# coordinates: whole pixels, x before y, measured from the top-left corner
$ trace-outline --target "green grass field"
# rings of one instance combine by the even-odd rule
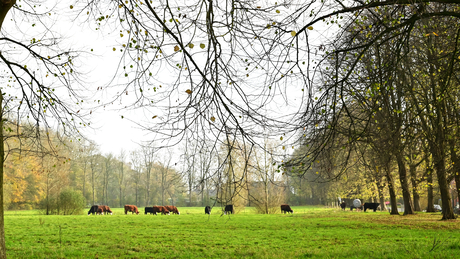
[[[216,211],[210,216],[204,215],[204,208],[179,208],[181,215],[143,215],[143,206],[139,215],[124,215],[121,208],[113,209],[115,215],[99,216],[49,216],[41,215],[36,211],[6,211],[5,216],[5,229],[8,258],[212,258],[460,258],[460,220],[442,222],[440,213],[429,214],[423,213],[407,216],[392,216],[385,212],[354,212],[314,207],[293,207],[295,214],[258,215],[249,207],[239,214],[222,216]]]

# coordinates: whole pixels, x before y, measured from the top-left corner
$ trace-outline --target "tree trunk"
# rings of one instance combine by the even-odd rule
[[[410,171],[410,177],[412,185],[412,191],[413,199],[414,211],[421,211],[420,202],[420,196],[418,192],[418,185],[416,177],[416,165],[412,164],[411,163],[409,167]]]
[[[403,215],[405,215],[414,214],[410,193],[409,185],[406,168],[405,169],[405,164],[401,155],[396,155],[396,160],[397,158],[399,176],[401,185],[404,203],[404,211]]]
[[[389,191],[390,197],[390,203],[391,209],[390,214],[393,215],[399,215],[398,208],[397,210],[397,205],[396,194],[394,188],[394,181],[392,176],[391,173],[387,167],[385,173],[385,174],[388,184]]]
[[[385,187],[381,182],[381,180],[379,180],[377,186],[378,194],[378,198],[380,205],[380,210],[382,211],[386,211],[387,209],[385,204],[385,200],[383,192]]]
[[[0,259],[6,258],[6,246],[5,242],[4,221],[4,182],[3,184],[4,178],[4,161],[5,157],[4,152],[4,146],[3,123],[3,94],[0,89]],[[16,0],[0,0],[0,30],[2,29],[2,25],[5,18],[7,14],[11,7],[15,4]]]
[[[3,123],[3,94],[0,89],[0,197],[0,253],[0,258],[6,258],[5,232],[4,231],[4,191],[3,187],[4,173],[4,160],[5,156],[4,153],[4,146]],[[0,22],[0,30],[1,28],[1,24],[4,18],[3,10],[2,15]],[[0,8],[4,8],[3,2],[0,7]],[[6,16],[6,11],[5,14]]]
[[[450,144],[451,160],[453,164],[453,172],[456,185],[456,189],[457,197],[460,198],[460,162],[456,152],[455,143],[453,140],[449,140]],[[455,205],[457,204],[453,204],[453,208]]]
[[[269,200],[268,187],[268,183],[267,178],[264,183],[265,187],[264,189],[265,195],[265,213],[268,214],[269,214],[268,208],[269,204]]]
[[[83,176],[82,192],[84,199],[85,197],[85,205],[87,204],[86,195],[85,188],[86,184],[85,186],[86,180],[86,164],[84,165]]]
[[[445,166],[445,162],[444,158],[439,155],[443,153],[441,150],[437,150],[441,153],[433,153],[434,163],[435,168],[439,186],[441,194],[442,206],[442,212],[443,216],[441,220],[456,219],[453,209],[451,205],[451,199],[449,191],[449,185],[446,178]]]

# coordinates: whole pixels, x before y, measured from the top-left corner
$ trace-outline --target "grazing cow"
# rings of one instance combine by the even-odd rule
[[[380,203],[364,203],[364,211],[365,213],[367,209],[372,209],[375,213],[377,209],[378,208]]]
[[[168,211],[174,214],[180,215],[180,213],[177,208],[176,206],[170,205],[166,205],[168,206],[164,206]]]
[[[88,216],[91,214],[95,215],[93,214],[98,213],[98,207],[100,206],[96,205],[93,205],[88,212]]]
[[[150,213],[156,215],[158,213],[164,214],[163,215],[171,213],[163,206],[154,206],[152,207],[145,207],[145,214]]]
[[[288,204],[282,204],[281,207],[281,212],[285,212],[284,213],[288,212],[293,213],[293,211]]]
[[[210,206],[206,206],[205,209],[205,214],[209,214],[210,216],[211,212],[211,207]]]
[[[226,205],[224,210],[224,214],[227,214],[228,211],[230,214],[234,214],[234,209],[233,205]]]
[[[153,207],[145,207],[145,214],[151,213],[149,214],[155,214],[156,216],[156,213]]]
[[[139,212],[137,206],[133,205],[126,205],[124,206],[125,214],[127,214],[127,212],[132,212],[132,214],[137,213],[135,214],[139,214]]]
[[[112,215],[113,213],[110,208],[109,206],[104,205],[100,205],[98,208],[97,213],[101,215],[110,213]]]
[[[157,212],[159,212],[164,215],[168,214],[169,216],[170,212],[166,207],[162,206],[153,206],[154,210]],[[155,214],[156,216],[156,213]]]
[[[344,210],[345,210],[346,206],[346,204],[344,200],[340,205],[341,209]]]

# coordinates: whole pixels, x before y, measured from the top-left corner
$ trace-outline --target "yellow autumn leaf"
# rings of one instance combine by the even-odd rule
[[[283,137],[281,135],[280,140],[283,140]]]
[[[189,42],[188,47],[192,49],[194,46],[194,44],[193,43],[190,43]]]
[[[73,9],[73,5],[70,5],[70,9]]]
[[[296,32],[295,31],[291,31],[291,34],[294,38],[296,36]]]
[[[189,94],[191,94],[193,92],[189,89],[188,88],[185,92]]]
[[[312,30],[314,29],[312,28],[314,27],[310,26],[308,27],[307,28],[307,29]]]
[[[280,11],[278,10],[276,10],[276,13],[280,13]]]
[[[214,116],[210,118],[212,122],[215,122],[215,117]]]
[[[154,119],[158,116],[156,115],[151,118]]]
[[[439,35],[434,32],[432,33],[436,36],[437,36]]]
[[[200,48],[204,49],[205,48],[205,44],[203,43],[201,43],[200,46]]]
[[[174,48],[174,51],[177,51],[175,52],[179,51],[180,47],[179,49],[179,46],[176,45]]]

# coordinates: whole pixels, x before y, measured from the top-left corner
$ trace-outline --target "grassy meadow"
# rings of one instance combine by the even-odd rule
[[[460,258],[460,220],[442,222],[440,213],[423,213],[407,216],[392,216],[385,212],[354,212],[318,207],[292,207],[295,214],[283,214],[265,215],[255,214],[252,208],[247,208],[239,214],[221,216],[215,207],[212,216],[204,215],[204,208],[179,208],[181,215],[144,215],[142,206],[139,215],[124,215],[122,207],[113,209],[115,215],[93,216],[82,215],[76,216],[49,216],[41,215],[36,211],[5,211],[5,229],[7,252],[9,258],[249,258]]]

